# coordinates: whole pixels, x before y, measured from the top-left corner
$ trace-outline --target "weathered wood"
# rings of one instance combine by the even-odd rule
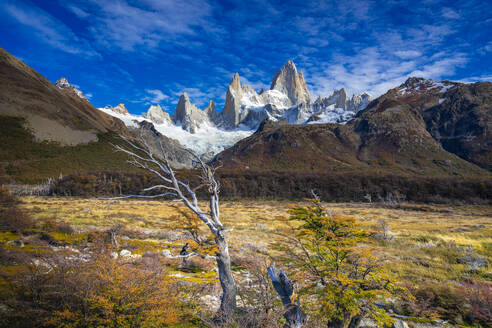
[[[222,289],[221,305],[217,317],[221,320],[228,320],[231,316],[236,307],[236,300],[237,288],[232,273],[226,231],[220,220],[219,199],[220,184],[215,178],[216,167],[212,167],[204,163],[199,156],[189,150],[201,172],[201,185],[193,187],[177,179],[163,146],[160,142],[161,153],[159,157],[155,157],[142,134],[140,138],[141,146],[122,136],[127,146],[115,145],[116,150],[123,152],[132,157],[131,164],[152,173],[161,180],[162,184],[156,185],[146,188],[142,192],[161,190],[164,191],[157,195],[131,195],[121,196],[121,198],[135,197],[146,198],[153,198],[165,196],[172,196],[178,199],[204,222],[214,236],[218,251],[215,256],[218,268],[220,282]],[[208,210],[204,210],[200,207],[195,191],[206,186],[209,195]]]
[[[284,316],[286,323],[282,328],[301,328],[306,320],[306,314],[301,310],[300,305],[299,298],[293,301],[292,297],[294,289],[292,283],[288,278],[286,274],[280,269],[277,275],[275,266],[272,264],[267,270],[275,290],[279,295],[281,299],[285,309]]]

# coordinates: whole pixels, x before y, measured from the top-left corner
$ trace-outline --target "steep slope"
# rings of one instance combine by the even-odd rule
[[[191,155],[179,143],[156,132],[152,123],[138,124],[128,127],[119,119],[93,107],[78,88],[73,87],[65,78],[59,79],[55,85],[31,68],[0,48],[0,145],[0,183],[12,181],[23,182],[38,182],[44,179],[83,170],[106,170],[133,171],[137,170],[126,162],[128,156],[114,152],[113,144],[122,142],[117,135],[121,135],[138,140],[142,134],[156,152],[160,151],[160,141],[168,153],[171,162],[176,168],[192,167]],[[105,109],[123,117],[130,116],[124,104]],[[159,113],[156,108],[151,113]]]
[[[57,87],[30,67],[4,50],[0,47],[0,115],[6,115],[24,118],[37,140],[42,141],[46,140],[59,142],[63,145],[76,145],[98,140],[97,134],[106,133],[110,131],[123,133],[126,129],[122,122],[97,110],[86,100],[80,97],[70,88],[62,89]]]
[[[239,142],[216,157],[214,161],[220,161],[228,168],[248,168],[254,170],[285,170],[323,172],[343,171],[421,175],[448,175],[471,176],[490,175],[490,173],[445,150],[428,130],[428,124],[423,115],[429,107],[446,104],[442,97],[449,100],[449,109],[459,105],[452,96],[462,85],[449,82],[438,83],[433,81],[409,79],[405,84],[392,90],[375,100],[353,120],[345,125],[333,124],[303,125],[292,125],[264,122],[255,134]]]
[[[444,97],[440,99],[439,104],[426,109],[422,112],[428,130],[434,138],[440,142],[444,149],[480,166],[492,171],[492,83],[487,82],[459,85],[455,88],[448,91]]]

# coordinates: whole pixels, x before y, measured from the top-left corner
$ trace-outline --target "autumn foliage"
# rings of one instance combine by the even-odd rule
[[[330,216],[319,200],[313,200],[311,205],[305,206],[294,206],[290,211],[290,219],[292,230],[292,234],[284,236],[283,241],[279,243],[278,248],[283,252],[291,270],[295,272],[297,280],[301,286],[300,290],[314,315],[327,322],[330,327],[345,327],[365,317],[371,317],[383,325],[389,325],[392,321],[385,311],[377,306],[377,302],[383,302],[385,297],[395,296],[404,293],[403,289],[399,287],[383,272],[381,262],[372,255],[372,250],[368,242],[368,233],[359,228],[354,218]]]
[[[134,328],[155,327],[168,327],[190,319],[189,311],[193,303],[184,294],[188,290],[168,275],[168,269],[158,263],[146,263],[115,259],[106,253],[95,254],[89,261],[75,260],[73,254],[66,254],[47,255],[32,262],[25,261],[25,265],[16,267],[13,271],[2,270],[2,283],[5,284],[0,298],[7,310],[0,320],[0,325],[11,327],[55,327],[59,328],[92,327]]]

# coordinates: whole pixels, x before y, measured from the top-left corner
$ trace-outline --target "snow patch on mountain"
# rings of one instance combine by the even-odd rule
[[[435,92],[444,93],[455,86],[459,83],[448,81],[435,81],[431,79],[427,79],[414,77],[409,77],[403,84],[396,88],[398,96],[407,96],[418,93],[427,92]]]
[[[247,137],[254,133],[254,130],[241,126],[233,130],[223,130],[214,125],[204,124],[193,133],[191,133],[183,129],[180,125],[168,124],[154,124],[157,131],[166,136],[179,141],[182,145],[191,150],[200,156],[206,154],[210,153],[214,155],[232,146],[238,141]]]
[[[232,130],[224,130],[210,123],[203,124],[192,133],[184,129],[180,123],[174,123],[164,115],[158,112],[162,110],[160,106],[151,106],[147,112],[143,116],[127,113],[125,114],[114,110],[117,106],[113,107],[107,106],[98,109],[106,113],[123,121],[126,126],[132,128],[139,128],[139,122],[146,121],[152,123],[157,131],[168,138],[176,140],[184,146],[200,156],[207,154],[216,154],[225,149],[230,147],[240,140],[249,136],[255,132],[252,129],[242,126]],[[166,119],[156,121],[156,118],[162,118]]]
[[[121,120],[128,127],[137,128],[138,126],[138,122],[144,119],[143,118],[143,117],[130,114],[131,113],[124,113],[113,109],[119,107],[117,106],[114,107],[108,106],[101,108],[97,109],[106,113]]]

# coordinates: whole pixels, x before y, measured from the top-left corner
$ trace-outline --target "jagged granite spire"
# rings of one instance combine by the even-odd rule
[[[242,91],[241,87],[239,74],[235,73],[229,85],[228,89],[226,93],[226,99],[224,107],[222,112],[223,118],[226,124],[231,127],[236,127],[240,123],[241,107],[241,103]]]
[[[151,105],[148,110],[143,116],[144,117],[157,124],[169,123],[171,122],[171,118],[169,114],[169,113],[163,111],[160,105],[159,104],[157,105]]]
[[[298,74],[297,69],[292,60],[288,60],[284,66],[279,70],[276,73],[271,83],[270,90],[277,90],[287,95],[292,105],[302,103],[311,104],[311,99],[302,73]]]
[[[213,100],[210,100],[208,105],[207,106],[204,111],[212,122],[215,122],[217,118],[217,113],[215,104]]]
[[[184,129],[192,133],[195,133],[197,128],[202,122],[206,120],[206,114],[200,109],[191,103],[188,95],[185,91],[180,97],[174,113],[174,121],[177,123],[181,123],[183,128]]]

